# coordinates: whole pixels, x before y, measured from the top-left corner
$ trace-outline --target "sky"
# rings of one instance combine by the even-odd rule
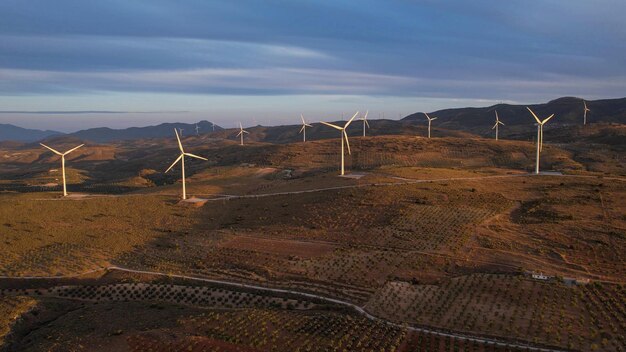
[[[297,124],[301,113],[311,121],[340,119],[357,111],[370,110],[370,118],[399,118],[414,112],[466,106],[486,106],[498,103],[539,103],[563,96],[576,96],[591,99],[626,97],[626,28],[623,24],[626,2],[622,0],[481,0],[465,1],[425,0],[255,1],[167,0],[4,0],[0,2],[0,121],[30,128],[51,129],[67,132],[102,126],[120,128],[171,122],[194,122],[207,119],[225,127],[234,127],[240,120],[244,125]]]

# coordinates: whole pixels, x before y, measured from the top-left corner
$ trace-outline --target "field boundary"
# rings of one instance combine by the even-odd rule
[[[448,331],[444,331],[431,328],[401,324],[381,318],[369,313],[365,308],[347,301],[321,295],[311,293],[244,283],[213,279],[178,274],[164,273],[152,271],[131,269],[118,266],[109,266],[91,270],[77,274],[58,276],[21,276],[23,277],[0,276],[0,279],[17,280],[32,280],[69,279],[87,275],[99,272],[107,272],[116,271],[134,274],[158,276],[209,283],[239,288],[250,289],[272,293],[276,293],[285,294],[323,301],[345,307],[350,309],[372,321],[377,321],[396,328],[405,329],[412,332],[418,332],[437,335],[437,336],[454,338],[470,342],[474,342],[502,347],[511,347],[525,349],[529,351],[550,352],[563,352],[567,350],[544,347],[539,347],[519,342],[508,342],[494,338],[476,336]]]

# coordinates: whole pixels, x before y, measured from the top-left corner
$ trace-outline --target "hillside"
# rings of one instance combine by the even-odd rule
[[[488,107],[446,109],[428,113],[433,117],[438,117],[433,123],[434,126],[450,129],[459,129],[485,136],[491,134],[491,127],[494,123],[495,115],[494,111],[498,111],[500,119],[507,127],[501,127],[501,135],[508,136],[518,132],[520,126],[527,126],[535,122],[525,105],[498,104]],[[554,119],[550,122],[550,126],[569,125],[581,125],[583,120],[583,102],[580,98],[570,97],[563,97],[544,104],[536,104],[528,105],[538,116],[545,117],[555,113]],[[587,106],[592,111],[588,113],[587,120],[591,124],[601,122],[626,124],[626,98],[616,99],[593,100],[587,101]],[[420,121],[425,124],[426,118],[422,112],[416,112],[402,119],[402,121]]]
[[[199,129],[198,132],[204,134],[213,131],[213,124],[208,121],[204,120],[195,124],[181,123],[164,123],[154,126],[138,127],[134,127],[123,129],[113,129],[105,127],[88,129],[75,132],[69,135],[85,140],[101,143],[116,141],[166,137],[172,135],[174,128],[183,130],[183,135],[196,135],[196,124]],[[215,125],[215,131],[221,130],[221,127]]]

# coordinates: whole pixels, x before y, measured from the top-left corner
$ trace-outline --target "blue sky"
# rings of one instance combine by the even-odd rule
[[[3,0],[0,4],[0,112],[0,122],[66,131],[98,126],[125,127],[175,121],[193,122],[204,118],[232,128],[240,120],[244,125],[297,123],[300,112],[312,120],[337,119],[356,110],[370,109],[370,116],[395,118],[417,111],[431,111],[445,107],[484,106],[502,101],[514,103],[542,102],[569,94],[590,99],[626,96],[626,27],[622,24],[626,3],[622,0],[581,1],[577,0],[444,1],[440,0],[253,1],[73,0]]]

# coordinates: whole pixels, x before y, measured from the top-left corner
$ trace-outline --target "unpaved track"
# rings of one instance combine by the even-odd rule
[[[311,189],[307,190],[278,192],[242,195],[220,194],[216,194],[206,195],[210,198],[200,198],[205,195],[199,194],[199,199],[210,201],[218,201],[242,199],[251,199],[277,196],[313,193],[329,191],[370,187],[377,187],[430,183],[460,181],[476,181],[489,179],[527,177],[535,177],[539,176],[548,177],[561,177],[574,178],[597,179],[626,182],[626,178],[618,177],[609,177],[590,175],[571,175],[547,172],[537,175],[533,173],[528,173],[497,175],[480,176],[470,177],[457,177],[433,179],[419,179],[405,178],[397,176],[380,175],[402,181],[400,182],[387,182],[369,183]],[[38,201],[61,201],[65,200],[70,201],[85,200],[93,198],[106,197],[134,197],[150,195],[152,194],[119,194],[115,195],[97,194],[86,194],[79,197],[74,197],[46,198],[36,198],[31,200]],[[166,197],[169,196],[178,196],[178,194],[163,193],[154,195]]]
[[[246,288],[275,293],[286,293],[307,298],[312,298],[347,307],[372,320],[382,322],[389,325],[411,331],[429,333],[447,337],[452,337],[463,340],[505,347],[525,348],[531,351],[543,351],[548,352],[565,350],[529,346],[525,344],[508,342],[490,338],[472,336],[459,333],[437,331],[433,329],[404,325],[377,317],[369,313],[362,307],[346,301],[305,292],[281,289],[221,280],[209,279],[197,277],[131,269],[116,266],[92,270],[81,274],[62,276],[40,276],[14,277],[0,276],[0,279],[28,280],[33,279],[53,279],[74,278],[101,271],[118,271],[139,274],[162,276],[224,285],[234,287]],[[322,192],[328,191],[369,187],[378,187],[443,182],[481,180],[503,178],[511,178],[539,176],[596,179],[626,182],[626,178],[616,177],[602,177],[591,175],[566,175],[550,173],[541,173],[537,176],[533,173],[524,173],[522,174],[513,174],[467,177],[457,177],[434,179],[414,179],[390,176],[402,182],[378,183],[348,185],[297,191],[278,192],[250,195],[221,195],[215,198],[210,198],[206,201],[219,201],[252,198],[250,199],[278,196]],[[128,196],[141,196],[138,194],[130,194],[126,195],[115,195],[115,197]],[[38,200],[65,200],[62,198],[54,199],[35,199]],[[78,199],[88,199],[89,195]]]
[[[19,280],[58,279],[78,278],[78,277],[99,272],[116,271],[143,275],[160,276],[221,285],[240,288],[252,289],[272,293],[291,294],[291,295],[320,300],[349,308],[370,320],[381,322],[390,326],[415,332],[419,332],[433,334],[440,336],[454,338],[466,341],[498,346],[525,349],[529,351],[556,352],[560,352],[564,350],[533,346],[521,343],[513,342],[506,342],[492,338],[475,336],[459,333],[441,331],[424,327],[419,327],[401,324],[381,318],[375,316],[369,313],[362,307],[347,301],[306,292],[268,287],[258,285],[212,279],[183,275],[172,274],[142,270],[138,270],[116,266],[108,266],[110,267],[95,269],[79,274],[63,276],[24,276],[20,277],[0,276],[0,279]]]

